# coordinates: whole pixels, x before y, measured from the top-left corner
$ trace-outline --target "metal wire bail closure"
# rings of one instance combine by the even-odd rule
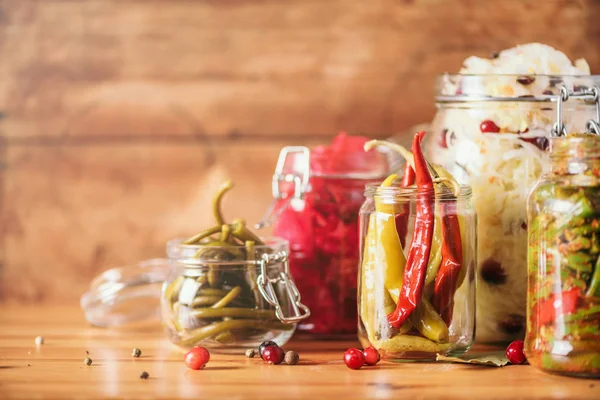
[[[592,119],[587,122],[586,127],[586,131],[591,134],[600,135],[600,89],[596,86],[590,89],[593,94],[596,107],[596,119],[594,120]]]
[[[269,207],[260,222],[255,225],[255,229],[261,229],[272,224],[274,220],[278,218],[285,208],[293,199],[302,200],[308,188],[310,168],[310,150],[304,146],[288,146],[281,149],[274,174],[272,178],[272,192],[274,200]],[[282,182],[293,183],[293,193],[290,197],[287,192],[282,190]],[[285,171],[286,164],[291,156],[295,157],[295,162],[290,171]]]
[[[286,252],[280,252],[272,254],[263,254],[261,260],[257,261],[260,265],[261,272],[257,279],[258,288],[264,299],[270,304],[275,307],[275,313],[278,319],[285,323],[295,323],[307,318],[311,315],[309,308],[300,302],[301,296],[289,272],[289,267],[288,256]],[[282,283],[291,306],[293,315],[289,316],[284,315],[282,308],[275,291],[274,284]],[[284,263],[284,271],[280,272],[276,278],[269,278],[267,271],[267,266],[277,263]]]
[[[556,109],[557,115],[557,120],[552,129],[551,136],[554,137],[566,136],[567,134],[566,126],[563,120],[563,103],[567,101],[571,98],[582,99],[588,101],[590,100],[594,102],[596,106],[596,119],[589,120],[586,124],[586,132],[595,135],[600,135],[600,91],[598,87],[585,88],[580,91],[569,91],[566,86],[560,86],[560,95],[556,97],[557,105]]]
[[[557,114],[556,121],[552,129],[552,136],[556,137],[565,136],[567,134],[566,130],[566,126],[563,120],[563,103],[569,100],[569,92],[565,85],[560,87],[560,94],[557,98],[557,103],[556,110]]]

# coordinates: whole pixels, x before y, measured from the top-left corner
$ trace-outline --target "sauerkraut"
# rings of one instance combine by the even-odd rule
[[[429,155],[435,163],[443,165],[461,182],[471,185],[473,190],[473,202],[478,214],[478,272],[477,307],[477,340],[481,342],[498,342],[523,337],[525,327],[527,230],[526,219],[526,200],[531,187],[548,165],[546,151],[551,130],[556,118],[554,103],[530,101],[529,96],[546,96],[558,94],[562,83],[570,89],[598,84],[597,78],[590,77],[589,65],[582,59],[573,63],[561,52],[543,44],[528,44],[503,51],[492,58],[469,57],[458,75],[443,76],[438,83],[438,104],[440,109],[431,128],[432,134],[437,136],[428,146]],[[565,122],[569,131],[584,129],[586,121],[594,116],[594,106],[569,101],[565,107]],[[472,101],[483,96],[511,97],[516,101]]]

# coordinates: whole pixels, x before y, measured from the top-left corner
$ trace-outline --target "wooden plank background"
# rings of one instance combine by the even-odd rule
[[[23,302],[60,302],[78,299],[92,277],[107,267],[164,255],[164,242],[171,237],[189,234],[208,224],[209,197],[222,180],[230,176],[237,183],[236,194],[225,201],[227,215],[256,221],[270,202],[269,181],[279,149],[286,144],[314,144],[327,141],[340,129],[382,138],[429,120],[434,115],[433,78],[442,71],[456,72],[469,54],[483,55],[521,43],[539,41],[555,46],[573,57],[586,57],[594,72],[600,72],[600,1],[596,0],[404,0],[302,0],[0,0],[0,299]]]

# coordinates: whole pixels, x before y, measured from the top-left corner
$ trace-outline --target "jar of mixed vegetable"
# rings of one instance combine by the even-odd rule
[[[290,241],[290,267],[305,303],[312,311],[311,317],[299,323],[298,330],[322,336],[334,334],[355,334],[357,323],[357,277],[359,258],[359,231],[358,214],[364,198],[363,193],[366,184],[380,182],[388,172],[388,160],[385,155],[377,152],[365,153],[362,146],[369,140],[359,136],[350,136],[343,133],[335,137],[331,145],[312,148],[298,146],[283,148],[273,178],[273,193],[275,200],[272,208],[259,226],[273,225],[274,234]]]
[[[525,352],[529,363],[547,372],[586,377],[600,377],[600,137],[588,133],[552,138],[550,155],[551,170],[541,178],[532,191],[528,200],[528,269],[527,330],[525,344]]]
[[[467,186],[460,186],[444,168],[426,162],[420,146],[425,132],[415,134],[411,153],[395,143],[372,141],[366,147],[383,146],[397,150],[407,161],[403,174],[392,174],[380,184],[368,185],[365,192],[366,200],[360,211],[361,227],[361,264],[359,276],[359,338],[363,346],[373,346],[386,358],[435,360],[437,353],[457,355],[466,352],[473,342],[475,331],[475,280],[474,270],[476,262],[476,214],[470,203],[471,189]]]

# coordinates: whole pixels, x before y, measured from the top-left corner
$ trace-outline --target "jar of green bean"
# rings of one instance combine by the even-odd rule
[[[171,272],[162,289],[161,305],[162,319],[172,342],[184,349],[198,345],[222,351],[242,351],[250,347],[256,347],[265,340],[271,340],[281,345],[288,341],[296,329],[296,322],[308,316],[309,310],[300,303],[300,296],[288,270],[288,241],[278,238],[266,238],[259,241],[247,241],[243,244],[233,243],[208,243],[201,241],[197,244],[188,244],[189,241],[173,240],[166,245]]]

